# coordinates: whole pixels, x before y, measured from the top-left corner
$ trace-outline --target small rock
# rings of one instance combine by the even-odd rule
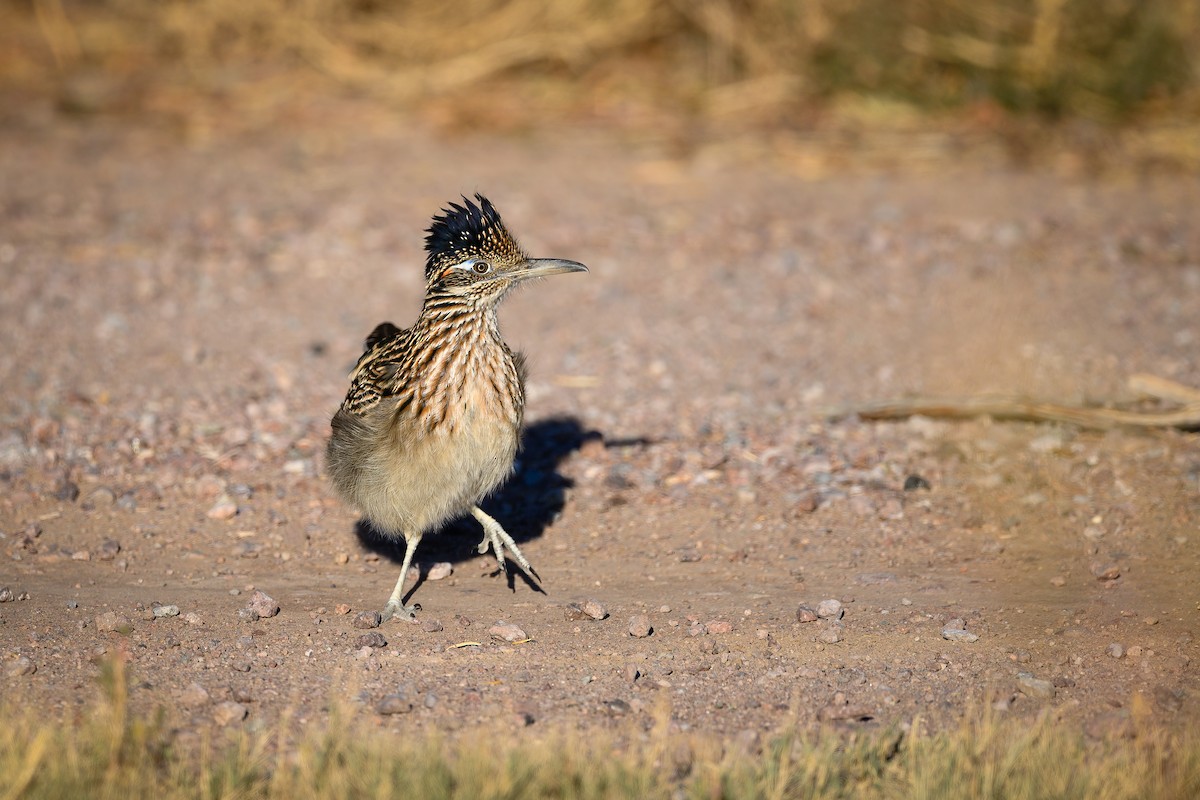
[[[1023,672],[1018,674],[1017,680],[1018,686],[1022,692],[1028,696],[1046,699],[1052,699],[1055,695],[1055,687],[1051,681],[1036,678],[1031,673]]]
[[[52,494],[56,499],[67,502],[74,502],[80,494],[80,490],[77,484],[68,479],[62,479],[56,486]]]
[[[239,621],[248,623],[257,622],[261,617],[255,610],[247,607],[245,607],[238,610],[237,615]]]
[[[382,634],[377,631],[372,631],[358,636],[355,642],[355,646],[359,648],[365,647],[370,648],[382,648],[388,645]]]
[[[1118,579],[1121,574],[1120,567],[1115,564],[1094,563],[1091,567],[1091,572],[1096,579],[1102,581],[1110,581]]]
[[[946,622],[943,629],[946,630],[965,630],[965,621],[961,618],[953,618]]]
[[[211,701],[211,697],[208,691],[198,683],[194,682],[187,687],[182,692],[180,698],[181,703],[186,706],[192,708],[198,708],[206,705]]]
[[[842,641],[841,626],[835,624],[825,628],[818,633],[817,638],[819,642],[827,644],[834,644]]]
[[[255,590],[247,604],[246,608],[258,614],[259,618],[269,618],[277,615],[280,611],[280,606],[274,599],[261,590]]]
[[[336,615],[346,615],[352,610],[350,605],[345,603],[341,603],[334,607]]]
[[[110,507],[116,502],[116,496],[113,490],[107,487],[101,486],[92,491],[88,496],[87,501],[95,508]]]
[[[429,569],[427,575],[427,580],[434,581],[442,580],[452,575],[453,571],[453,567],[451,563],[447,562],[439,562],[432,565]]]
[[[1060,575],[1056,575],[1049,580],[1050,584],[1056,587],[1062,587],[1067,583],[1066,578]]]
[[[688,635],[691,637],[695,637],[705,635],[708,633],[707,627],[702,623],[697,621],[690,624],[688,631]]]
[[[99,615],[95,619],[95,623],[98,630],[102,632],[116,632],[127,633],[133,628],[129,619],[113,611],[109,611]]]
[[[817,492],[810,490],[806,490],[799,493],[793,506],[793,514],[798,516],[812,513],[816,511],[819,506],[820,499]]]
[[[203,618],[197,612],[190,612],[182,617],[186,623],[190,625],[197,625],[195,626],[203,625]]]
[[[654,631],[648,616],[644,615],[636,615],[630,619],[628,630],[629,635],[638,638],[644,638],[649,636]]]
[[[818,617],[824,619],[832,619],[834,620],[841,619],[844,614],[844,610],[841,602],[835,599],[828,599],[819,602],[816,612]]]
[[[964,642],[969,643],[977,641],[980,637],[976,634],[960,629],[946,627],[941,632],[942,638],[949,641]]]
[[[627,682],[632,683],[642,676],[642,673],[636,664],[632,663],[627,663],[624,668],[624,677]]]
[[[403,696],[398,694],[392,694],[384,697],[376,706],[376,713],[383,715],[407,714],[413,710],[413,703]]]
[[[339,565],[344,565],[348,563],[350,559],[349,553],[341,552],[335,556],[335,563]]]
[[[36,672],[37,667],[27,656],[19,656],[7,666],[6,672],[9,678],[14,678],[32,674]]]
[[[88,550],[80,550],[72,553],[71,558],[76,561],[91,561],[91,555]]]
[[[97,558],[102,561],[110,561],[114,560],[121,550],[121,545],[116,541],[112,539],[106,539],[100,545],[97,552]]]
[[[227,494],[222,494],[211,508],[206,513],[209,518],[217,520],[227,520],[232,518],[238,514],[238,507],[235,501]]]
[[[817,716],[818,721],[846,721],[871,722],[874,718],[874,713],[870,708],[859,705],[851,705],[847,703],[839,703],[835,702],[818,709]]]
[[[420,626],[423,631],[427,633],[435,633],[443,630],[442,624],[437,619],[421,619]]]
[[[16,599],[11,589],[7,587],[0,588],[0,603],[8,602],[12,602]]]
[[[800,605],[797,610],[797,621],[803,623],[816,622],[819,618],[817,612],[813,609],[805,605]]]
[[[382,622],[382,613],[376,610],[369,610],[358,613],[354,618],[352,622],[352,626],[359,629],[369,629],[379,627]]]
[[[525,631],[517,625],[500,620],[489,628],[488,634],[495,638],[510,642],[519,641],[529,639]]]
[[[248,714],[248,708],[244,705],[235,701],[225,701],[214,707],[213,716],[218,725],[225,726],[244,720]]]
[[[597,621],[602,620],[608,617],[608,613],[605,607],[599,602],[593,599],[588,599],[582,605],[582,611],[590,618]]]
[[[604,704],[605,709],[610,715],[615,717],[624,716],[630,713],[633,710],[629,703],[622,699],[617,698],[606,701]]]
[[[709,634],[726,634],[732,632],[732,625],[730,622],[721,620],[717,620],[706,623],[706,628]]]
[[[902,489],[906,492],[916,491],[921,489],[930,490],[931,486],[928,480],[917,474],[910,474],[905,479]]]
[[[1125,649],[1123,645],[1114,642],[1109,644],[1106,648],[1105,651],[1108,656],[1118,659],[1122,658],[1125,654]]]
[[[177,605],[155,605],[152,609],[152,614],[154,618],[178,617],[181,611]]]

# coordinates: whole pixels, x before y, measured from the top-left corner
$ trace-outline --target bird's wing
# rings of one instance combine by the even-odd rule
[[[342,405],[343,409],[355,414],[363,414],[393,392],[394,378],[409,347],[408,330],[399,328],[388,321],[378,325],[367,337],[364,351],[350,375],[351,386]]]

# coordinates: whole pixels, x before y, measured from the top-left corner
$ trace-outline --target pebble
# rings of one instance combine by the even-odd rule
[[[1018,686],[1022,692],[1028,696],[1046,699],[1052,699],[1055,695],[1055,687],[1051,681],[1036,678],[1030,673],[1022,672],[1018,674],[1017,680]]]
[[[976,634],[967,631],[962,629],[944,628],[941,632],[942,638],[949,641],[964,642],[968,643],[977,641],[980,637]]]
[[[238,507],[235,501],[227,494],[222,494],[215,503],[206,513],[209,518],[217,520],[227,520],[232,518],[238,514]]]
[[[106,539],[100,545],[97,552],[97,558],[102,561],[113,561],[121,551],[121,545],[116,541],[112,539]]]
[[[68,479],[64,479],[58,483],[52,495],[57,499],[68,502],[74,502],[80,494],[80,490],[77,484]]]
[[[206,705],[211,701],[211,697],[208,691],[198,683],[193,682],[182,691],[180,698],[181,703],[186,706],[192,708],[198,708]]]
[[[443,630],[443,625],[437,619],[424,619],[420,622],[420,626],[423,631],[427,633],[435,633]]]
[[[931,486],[928,480],[919,474],[910,474],[905,479],[903,486],[903,491],[908,492],[914,491],[922,489],[926,490],[930,490]]]
[[[429,569],[427,575],[427,580],[434,581],[442,580],[451,576],[453,572],[453,565],[449,562],[439,562],[432,565]]]
[[[820,602],[816,610],[817,616],[823,619],[841,619],[844,614],[844,610],[841,602],[835,599],[828,599]]]
[[[1118,579],[1121,574],[1119,566],[1115,564],[1106,564],[1097,562],[1091,566],[1091,572],[1096,579],[1102,581],[1110,581]]]
[[[346,615],[352,610],[350,605],[345,603],[341,603],[335,606],[335,614],[340,615]]]
[[[376,610],[369,610],[358,613],[354,618],[352,622],[352,626],[359,629],[369,629],[378,627],[382,622],[382,613]]]
[[[254,612],[261,618],[268,618],[277,615],[280,611],[280,606],[274,599],[261,590],[255,590],[245,608]]]
[[[128,618],[118,614],[117,612],[110,611],[99,615],[95,619],[95,623],[98,630],[102,632],[128,632],[132,627],[131,623]]]
[[[355,642],[355,647],[380,648],[386,647],[387,643],[382,634],[377,631],[371,631],[358,636]]]
[[[26,656],[21,655],[9,664],[6,670],[8,677],[13,678],[35,673],[37,669],[36,665]]]
[[[203,625],[203,619],[197,612],[190,612],[183,616],[185,622],[190,625]]]
[[[220,703],[214,708],[213,715],[214,720],[220,725],[225,726],[244,720],[248,714],[248,708],[242,704],[232,700]]]
[[[0,603],[14,601],[15,597],[13,591],[8,587],[0,588]]]
[[[490,627],[488,633],[494,638],[510,642],[524,640],[529,638],[524,630],[517,625],[500,620]]]
[[[698,621],[691,623],[688,629],[688,635],[692,637],[701,636],[707,634],[708,631],[706,626]]]
[[[709,621],[705,626],[709,634],[726,634],[732,632],[732,625],[730,622],[721,620]]]
[[[1105,651],[1108,656],[1119,659],[1125,656],[1125,648],[1119,643],[1114,642],[1109,644],[1106,648]]]
[[[797,610],[796,618],[798,623],[807,623],[817,621],[819,618],[816,611],[810,607],[805,605],[800,605]]]
[[[653,631],[653,628],[647,615],[636,615],[630,619],[628,630],[629,635],[636,638],[644,638],[650,636]]]
[[[835,624],[825,628],[817,635],[817,639],[822,643],[829,644],[834,644],[842,641],[842,634],[841,626]]]
[[[156,605],[152,607],[152,613],[154,618],[176,617],[180,615],[180,608],[176,605]]]
[[[1056,587],[1062,587],[1067,583],[1066,578],[1060,575],[1050,578],[1050,584]]]
[[[383,697],[376,707],[376,712],[381,715],[407,714],[413,710],[413,704],[405,697],[399,694],[392,694]]]
[[[604,605],[593,599],[589,599],[584,602],[581,607],[584,614],[591,619],[599,621],[608,617],[608,612]]]
[[[606,701],[604,704],[605,709],[610,716],[618,717],[627,715],[633,710],[628,702],[622,699],[616,698]]]

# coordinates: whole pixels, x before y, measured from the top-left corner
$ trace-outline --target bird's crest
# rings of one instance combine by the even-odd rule
[[[507,259],[520,257],[520,249],[491,202],[481,194],[475,193],[478,204],[463,196],[463,204],[452,203],[433,219],[425,240],[427,255],[425,273],[427,281],[443,266],[460,262],[471,256],[484,255]]]

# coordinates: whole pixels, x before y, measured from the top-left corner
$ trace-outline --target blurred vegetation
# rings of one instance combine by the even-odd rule
[[[601,119],[621,125],[671,118],[695,121],[711,130],[763,127],[809,128],[847,101],[910,113],[1086,122],[1106,129],[1160,119],[1200,120],[1200,0],[526,0],[466,0],[435,4],[413,0],[0,0],[0,90],[54,98],[59,108],[77,111],[135,111],[188,116],[203,107],[253,108],[266,119],[297,99],[332,92],[432,114],[454,125],[536,126],[568,119]]]
[[[762,748],[731,745],[710,737],[671,733],[666,712],[649,732],[634,724],[617,734],[512,736],[510,731],[447,742],[430,735],[402,735],[335,714],[327,728],[252,734],[233,729],[204,742],[193,731],[190,749],[162,717],[147,721],[130,714],[123,663],[105,664],[102,697],[81,725],[60,725],[8,705],[0,709],[0,799],[107,798],[165,800],[180,798],[367,798],[411,796],[437,800],[456,798],[740,798],[986,798],[1024,800],[1049,797],[1085,800],[1190,800],[1200,795],[1200,741],[1194,731],[1174,734],[1152,726],[1148,703],[1134,694],[1129,731],[1106,741],[1089,743],[1049,715],[1034,723],[978,715],[955,730],[931,734],[918,731],[826,729],[821,737],[785,731],[765,739]]]

